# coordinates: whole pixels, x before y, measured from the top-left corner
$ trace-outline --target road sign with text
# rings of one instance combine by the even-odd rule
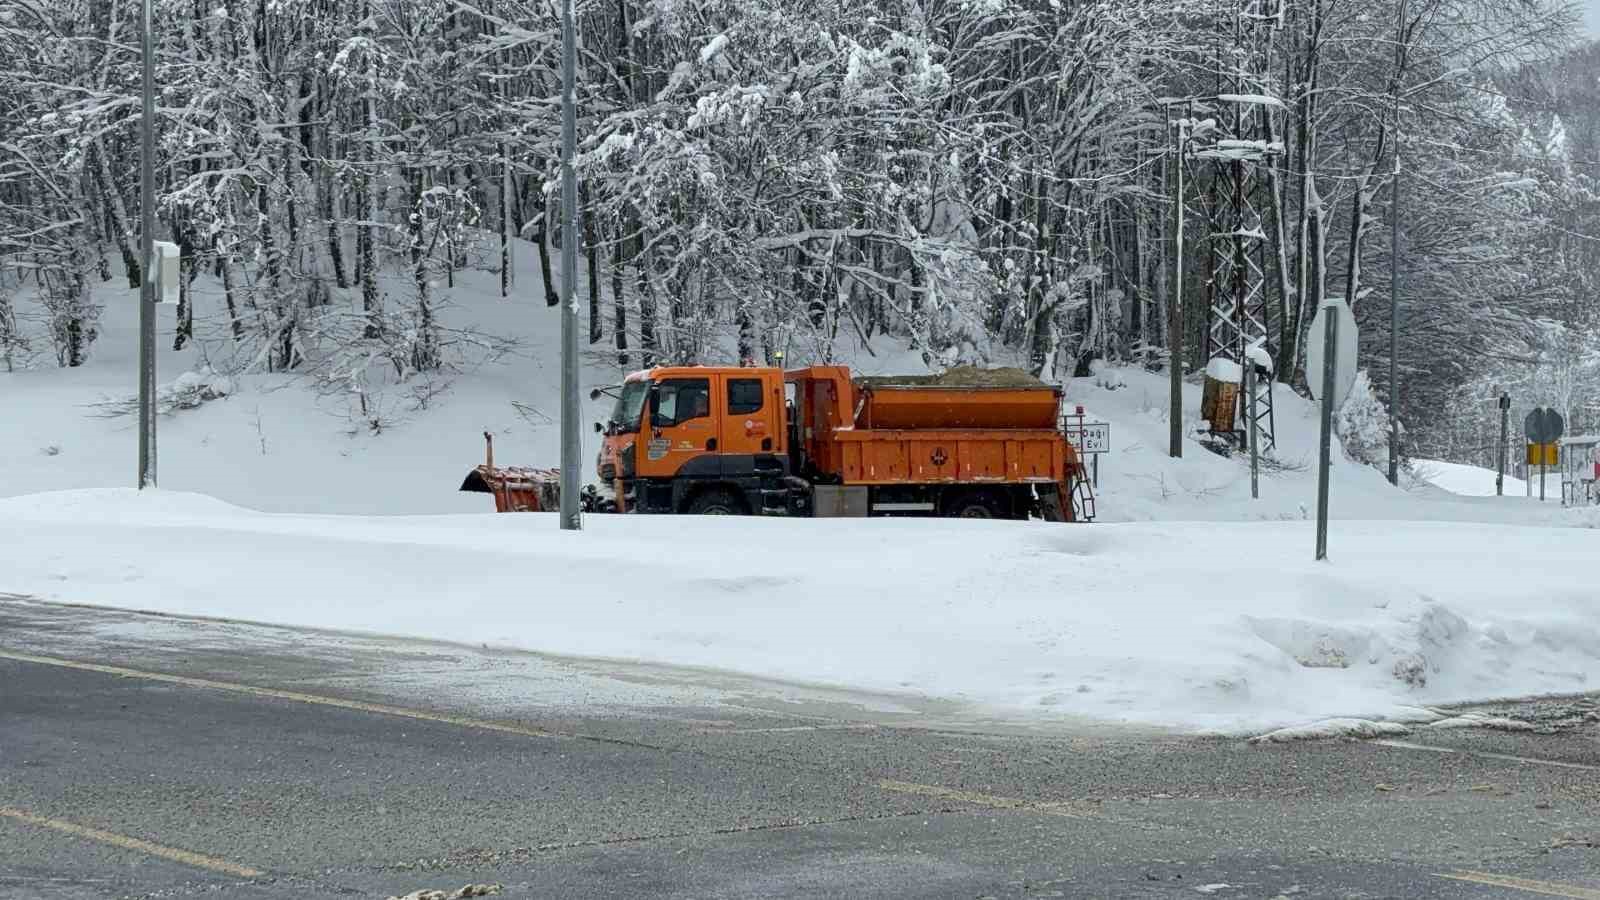
[[[1096,454],[1109,452],[1111,448],[1110,423],[1083,423],[1070,425],[1065,435],[1079,454]]]

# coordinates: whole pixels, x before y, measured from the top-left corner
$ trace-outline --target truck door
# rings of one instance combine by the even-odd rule
[[[722,430],[723,440],[722,452],[730,455],[748,456],[785,453],[783,429],[783,390],[781,380],[769,374],[764,375],[754,370],[725,373],[719,380],[723,383],[722,396],[725,413]]]
[[[639,461],[640,475],[663,477],[675,476],[685,463],[696,457],[720,451],[717,440],[717,429],[712,407],[712,380],[708,377],[670,378],[659,382],[650,413],[651,432],[645,442],[644,459]]]

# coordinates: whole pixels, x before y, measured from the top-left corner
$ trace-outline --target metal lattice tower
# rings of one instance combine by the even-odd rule
[[[1218,58],[1219,93],[1210,99],[1215,126],[1190,156],[1213,167],[1213,202],[1209,204],[1208,233],[1212,277],[1208,280],[1207,359],[1250,366],[1248,347],[1265,342],[1269,334],[1265,288],[1266,224],[1256,198],[1262,167],[1282,152],[1281,143],[1275,142],[1269,118],[1283,110],[1270,86],[1272,31],[1282,24],[1283,0],[1239,0],[1232,20],[1231,44],[1225,41]],[[1236,402],[1218,403],[1211,416],[1212,433],[1237,440],[1242,447],[1249,434],[1243,429],[1247,399],[1241,395]],[[1275,444],[1271,377],[1257,378],[1256,427],[1264,447]]]

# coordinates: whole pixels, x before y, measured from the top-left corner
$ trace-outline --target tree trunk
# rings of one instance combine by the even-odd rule
[[[244,324],[239,314],[235,295],[236,293],[231,264],[224,251],[221,235],[214,240],[213,248],[216,255],[218,274],[222,283],[226,310],[228,315],[232,337],[236,343],[244,339]]]
[[[332,160],[337,157],[343,159],[335,145],[330,121],[336,113],[329,100],[326,79],[318,77],[315,96],[316,118],[320,123],[311,128],[319,154],[313,150],[313,173],[319,213],[325,225],[327,249],[336,285],[342,291],[351,286],[346,270],[334,190]]]
[[[547,307],[559,306],[560,297],[553,283],[553,270],[550,253],[548,204],[542,194],[538,194],[537,209],[536,213],[538,220],[533,240],[538,250],[541,274]]]
[[[641,366],[646,369],[656,365],[659,349],[657,335],[657,311],[649,263],[649,252],[634,254],[638,298],[640,309],[640,328]],[[638,240],[643,244],[643,235]]]
[[[627,368],[628,364],[627,311],[624,286],[625,276],[624,271],[627,261],[622,255],[623,241],[619,239],[613,243],[610,262],[613,299],[613,323],[614,341],[617,351],[617,360],[619,367]]]
[[[511,155],[509,143],[501,143],[500,148],[500,170],[501,174],[499,195],[500,255],[499,269],[500,295],[503,299],[508,297],[513,283],[513,240],[515,229],[511,219],[512,207],[513,179],[511,167]]]
[[[602,320],[600,278],[598,268],[599,249],[596,245],[596,234],[593,224],[593,213],[594,203],[589,191],[580,191],[580,197],[586,201],[585,210],[582,216],[582,235],[583,245],[587,254],[587,267],[589,298],[589,327],[588,336],[590,344],[598,343],[602,337]]]
[[[196,272],[196,248],[194,242],[194,232],[186,220],[181,220],[176,214],[169,224],[180,251],[180,275],[178,307],[176,313],[176,325],[173,350],[183,350],[193,336],[193,298],[191,284]]]
[[[411,189],[411,213],[408,217],[408,229],[413,283],[416,294],[414,316],[415,332],[411,339],[410,364],[415,371],[429,371],[436,367],[437,361],[432,339],[433,326],[429,269],[428,225],[432,222],[437,232],[437,211],[425,194],[422,167],[411,168],[408,181]]]
[[[358,260],[362,290],[362,306],[365,319],[362,335],[369,340],[377,338],[381,332],[382,302],[377,283],[376,223],[378,218],[372,183],[376,172],[373,143],[376,139],[374,106],[371,94],[376,76],[375,64],[370,51],[365,51],[366,86],[362,93],[362,128],[360,144],[361,171],[358,177],[357,199],[361,221],[357,228]],[[369,0],[363,4],[363,18],[369,18],[373,14]]]
[[[95,169],[103,203],[111,219],[111,233],[123,259],[130,289],[139,289],[141,264],[134,246],[139,240],[118,187],[109,166],[108,157],[102,141],[95,141],[91,151],[95,161]]]
[[[268,358],[269,370],[287,371],[299,364],[295,345],[294,308],[292,300],[288,299],[282,287],[283,259],[274,234],[269,193],[265,185],[259,182],[255,186],[259,224],[258,235],[265,272],[262,284],[268,295],[267,300],[273,311],[272,320],[266,324],[268,337],[272,348]]]

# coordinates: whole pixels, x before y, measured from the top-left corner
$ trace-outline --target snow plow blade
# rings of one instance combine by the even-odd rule
[[[468,473],[459,490],[463,492],[488,493],[494,495],[497,512],[526,512],[555,511],[559,509],[560,487],[558,470],[517,467],[493,468],[486,466],[479,466]]]
[[[497,512],[524,512],[557,511],[560,505],[560,470],[525,467],[495,467],[493,456],[492,436],[485,431],[486,449],[486,462],[469,471],[459,488],[461,492],[488,493],[494,495]]]

